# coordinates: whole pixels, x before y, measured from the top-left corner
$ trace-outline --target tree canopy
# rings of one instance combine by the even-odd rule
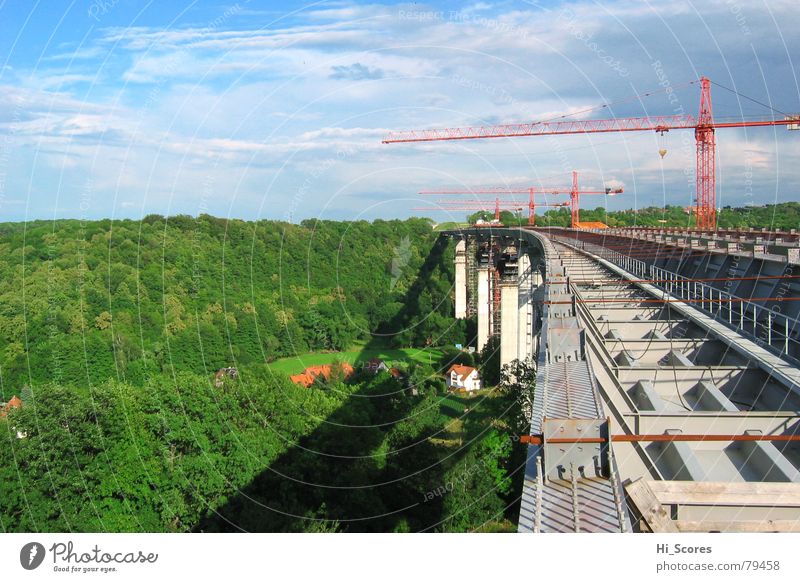
[[[504,393],[490,391],[473,398],[448,394],[437,364],[399,361],[404,377],[361,371],[350,377],[337,373],[304,389],[270,366],[274,359],[312,350],[331,354],[355,345],[421,347],[466,343],[466,322],[452,319],[453,244],[435,234],[427,220],[356,222],[306,221],[299,225],[181,216],[166,218],[153,215],[141,221],[64,221],[1,225],[0,286],[0,375],[3,401],[19,394],[24,403],[0,421],[0,531],[469,531],[484,528],[511,529],[525,456],[510,438],[513,401]],[[238,373],[216,384],[213,372],[232,365]],[[448,356],[472,359],[451,349]]]

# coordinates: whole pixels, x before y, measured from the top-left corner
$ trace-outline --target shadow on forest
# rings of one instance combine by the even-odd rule
[[[311,433],[281,455],[247,485],[233,495],[221,507],[208,511],[196,529],[200,531],[243,531],[259,532],[340,530],[357,532],[418,531],[435,528],[444,517],[443,496],[431,496],[430,492],[445,485],[447,467],[440,461],[443,451],[426,437],[439,428],[430,422],[433,414],[440,425],[439,396],[411,396],[391,377],[382,374],[384,381],[366,381]],[[441,271],[448,242],[440,237],[421,267],[406,297],[406,306],[416,306],[420,295]],[[413,319],[414,312],[404,308],[384,329],[401,330]],[[364,350],[381,349],[384,339],[377,336]],[[465,447],[456,456],[465,454]]]
[[[415,530],[435,525],[440,521],[442,513],[441,499],[425,503],[424,492],[441,484],[445,476],[440,465],[427,468],[439,458],[434,446],[426,441],[424,435],[392,445],[402,450],[381,452],[391,427],[372,426],[375,421],[390,422],[391,417],[411,412],[412,399],[382,396],[367,388],[354,393],[314,431],[281,455],[248,485],[231,497],[225,505],[206,515],[198,529],[205,531],[244,531],[263,532],[325,530],[332,521],[339,521],[341,531],[394,531],[403,519]]]

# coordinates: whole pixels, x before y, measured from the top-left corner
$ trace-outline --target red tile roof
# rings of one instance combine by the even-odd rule
[[[575,227],[579,229],[605,229],[610,228],[605,223],[597,221],[588,221],[584,222],[578,222]]]
[[[346,376],[349,376],[355,372],[353,366],[346,362],[345,362],[340,365],[341,368],[344,372]]]
[[[310,387],[314,381],[314,377],[308,374],[304,373],[289,376],[291,381],[296,384],[302,385],[305,387]]]
[[[303,373],[290,376],[290,380],[296,384],[300,384],[306,387],[310,387],[314,382],[318,376],[322,376],[325,380],[329,380],[332,372],[332,365],[318,365],[307,367]],[[354,368],[348,363],[344,362],[339,365],[346,379],[354,373]]]
[[[465,378],[473,372],[477,370],[473,367],[457,364],[453,364],[446,373],[449,374],[454,371],[460,376]]]
[[[17,396],[15,395],[4,405],[0,407],[0,418],[5,418],[7,415],[9,410],[13,408],[21,408],[22,404],[22,400]]]

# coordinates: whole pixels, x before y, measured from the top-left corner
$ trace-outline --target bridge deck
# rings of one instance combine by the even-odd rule
[[[572,312],[560,308],[571,294],[563,276],[572,276],[572,271],[565,269],[560,273],[561,255],[545,241],[545,257],[551,285],[545,285],[544,305],[552,300],[553,307],[544,309],[542,334],[544,346],[540,351],[532,418],[531,434],[540,434],[545,430],[544,419],[602,419],[606,417],[596,379],[589,362],[578,346],[563,341],[564,335],[576,329],[583,330],[582,322]],[[621,484],[613,467],[610,475],[594,474],[587,468],[580,471],[573,466],[570,478],[546,478],[542,464],[543,448],[538,446],[530,446],[518,528],[522,532],[614,532],[629,531],[631,526],[624,505]],[[563,459],[548,458],[548,463],[552,466],[569,457],[569,452],[564,452]]]
[[[542,434],[544,418],[594,418],[611,416],[611,434],[742,434],[750,432],[793,434],[800,426],[798,389],[800,385],[800,369],[788,360],[694,306],[610,262],[581,249],[555,241],[546,260],[546,268],[563,271],[572,283],[564,291],[576,297],[578,326],[586,331],[587,353],[586,361],[552,362],[541,352],[531,434]],[[709,482],[756,484],[767,482],[800,483],[800,448],[794,443],[751,442],[615,442],[612,446],[615,472],[608,478],[585,477],[574,481],[542,478],[542,446],[530,445],[518,531],[625,531],[628,517],[615,496],[615,484],[630,480]],[[689,504],[675,503],[673,513],[699,527],[698,520],[725,520],[733,511],[742,519],[800,519],[797,507],[754,507],[747,505],[698,508]],[[547,351],[548,322],[543,323],[541,335]],[[550,320],[545,306],[542,318]],[[596,502],[584,502],[592,494]]]

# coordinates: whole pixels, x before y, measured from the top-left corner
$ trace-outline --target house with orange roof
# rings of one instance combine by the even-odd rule
[[[445,378],[448,389],[452,391],[472,391],[481,389],[481,381],[479,373],[476,368],[469,366],[457,364],[453,364],[448,370]]]
[[[16,409],[22,407],[22,401],[19,397],[15,395],[5,404],[0,407],[0,418],[6,418],[8,413],[12,409]]]
[[[314,377],[309,374],[302,372],[302,373],[291,375],[290,378],[291,381],[296,384],[301,385],[307,388],[311,386],[314,382]]]
[[[345,362],[340,364],[311,366],[306,368],[302,373],[290,376],[290,380],[294,383],[306,387],[311,387],[320,375],[325,381],[329,381],[334,373],[338,370],[341,370],[342,374],[345,379],[349,378],[354,372],[354,368],[349,363]]]

